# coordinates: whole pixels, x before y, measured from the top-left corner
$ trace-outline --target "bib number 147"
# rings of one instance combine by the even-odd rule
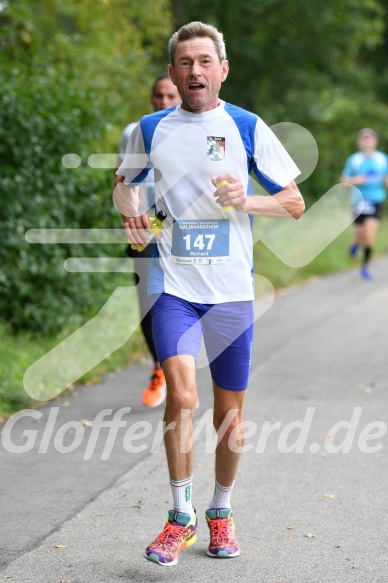
[[[182,238],[185,242],[185,247],[187,251],[190,251],[193,247],[201,251],[206,250],[208,251],[212,249],[213,243],[215,239],[215,234],[208,234],[204,235],[199,233],[195,238],[190,234],[188,234]]]

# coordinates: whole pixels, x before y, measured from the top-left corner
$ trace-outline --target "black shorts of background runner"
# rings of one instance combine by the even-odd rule
[[[364,214],[362,213],[354,219],[354,223],[357,224],[363,224],[365,220],[369,218],[373,218],[379,220],[380,220],[382,215],[383,209],[383,203],[376,203],[372,205],[375,209],[373,213],[368,214]]]
[[[135,259],[135,272],[134,274],[139,303],[142,331],[148,347],[154,361],[158,360],[152,336],[152,324],[151,313],[147,295],[147,278],[149,262],[153,255],[154,248],[154,244],[149,244],[144,250],[139,252],[132,249],[130,245],[128,245],[125,252],[127,257]]]

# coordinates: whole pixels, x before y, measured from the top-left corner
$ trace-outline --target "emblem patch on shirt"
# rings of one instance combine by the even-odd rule
[[[216,136],[207,136],[207,155],[210,160],[215,161],[219,161],[223,159],[225,155],[225,138]]]

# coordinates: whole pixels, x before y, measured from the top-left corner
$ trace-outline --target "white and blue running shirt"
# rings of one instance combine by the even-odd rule
[[[124,160],[116,173],[125,176],[125,184],[132,185],[142,182],[152,167],[155,173],[155,190],[157,210],[164,210],[167,214],[163,233],[149,268],[148,285],[149,295],[165,292],[195,303],[217,304],[225,302],[250,300],[254,299],[251,218],[247,213],[224,212],[213,196],[216,189],[210,180],[227,172],[240,178],[248,194],[253,194],[249,174],[252,168],[259,180],[270,194],[275,194],[292,181],[300,172],[294,162],[271,130],[258,116],[221,100],[217,108],[198,114],[185,111],[179,106],[144,116],[131,135]]]

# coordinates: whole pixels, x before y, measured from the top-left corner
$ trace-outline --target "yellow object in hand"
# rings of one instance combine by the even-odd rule
[[[147,231],[148,235],[148,242],[143,246],[137,246],[133,244],[132,245],[129,239],[128,242],[131,246],[131,249],[139,252],[143,251],[146,247],[154,238],[159,230],[163,229],[163,222],[167,216],[166,212],[162,210],[155,215],[151,215],[147,218],[149,218],[150,225],[150,229],[151,230]]]
[[[235,210],[235,207],[232,205],[229,205],[225,206],[221,206],[221,209],[225,212],[230,212]],[[216,184],[217,189],[223,186],[224,185],[230,183],[226,180],[223,180]]]

